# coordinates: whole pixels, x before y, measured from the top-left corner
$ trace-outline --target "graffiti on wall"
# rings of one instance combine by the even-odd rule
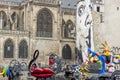
[[[89,32],[87,33],[89,33],[87,37],[86,38],[86,45],[89,47],[87,48],[91,48],[91,31],[89,27]]]
[[[120,54],[120,47],[114,47],[114,45],[111,49],[111,53],[114,54]]]
[[[120,47],[116,47],[115,46],[111,47],[111,52],[113,55],[117,55],[115,54],[120,55]],[[120,64],[116,64],[115,66],[115,70],[120,70]]]

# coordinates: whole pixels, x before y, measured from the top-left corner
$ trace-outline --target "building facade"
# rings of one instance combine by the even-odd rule
[[[44,66],[44,65],[48,65],[49,57],[51,54],[55,54],[59,56],[61,58],[70,63],[73,63],[75,59],[75,12],[76,11],[75,9],[77,1],[71,5],[72,4],[64,4],[65,2],[65,0],[60,0],[62,1],[56,0],[0,0],[0,37],[1,35],[0,40],[0,60],[3,66],[4,64],[9,63],[12,59],[16,59],[22,61],[29,62],[31,59],[33,55],[34,51],[38,49],[40,53],[38,60],[38,63]]]
[[[58,56],[63,59],[66,63],[66,65],[69,64],[74,64],[76,61],[75,47],[76,47],[75,41],[76,13],[76,7],[77,3],[81,0],[0,0],[0,52],[0,57],[1,65],[8,65],[11,60],[16,59],[20,61],[23,61],[27,63],[33,58],[34,51],[38,49],[40,53],[38,58],[37,61],[41,66],[44,66],[49,65],[49,57],[52,53]],[[112,1],[106,0],[92,0],[93,6],[92,16],[93,20],[93,29],[94,47],[96,51],[99,50],[99,46],[100,46],[102,42],[107,41],[110,45],[111,48],[113,48],[113,52],[118,52],[118,54],[120,49],[119,42],[119,18],[119,12],[120,14],[119,5],[120,1],[118,0],[110,0]]]
[[[110,48],[111,54],[115,55],[117,55],[115,54],[120,55],[120,47],[119,42],[120,44],[119,39],[120,39],[119,37],[120,23],[119,25],[120,15],[119,17],[120,11],[119,12],[120,4],[119,6],[120,2],[119,0],[112,1],[114,0],[108,1],[110,0],[93,0],[94,7],[92,8],[94,9],[93,14],[93,21],[94,37],[94,41],[95,51],[101,52],[101,43],[104,43],[106,40]],[[118,64],[116,64],[115,67],[116,70],[119,70],[120,69],[120,65]]]
[[[99,47],[101,44],[102,43],[106,41],[107,41],[110,47],[113,54],[120,54],[120,50],[119,39],[119,29],[120,31],[119,24],[120,26],[119,21],[120,17],[119,16],[120,11],[119,10],[119,5],[120,1],[118,0],[113,1],[109,2],[108,0],[93,0],[94,7],[92,8],[94,8],[93,15],[94,20],[93,24],[94,30],[94,44],[96,47],[95,46],[96,50],[95,48],[96,52],[100,47]]]
[[[64,60],[66,64],[73,64],[75,61],[75,28],[76,10],[75,8],[78,0],[76,0],[72,2],[67,2],[64,0],[0,0],[0,47],[0,57],[1,65],[6,66],[4,65],[9,65],[10,61],[14,59],[18,59],[16,60],[21,61],[28,63],[33,57],[34,52],[35,50],[39,50],[40,53],[38,59],[37,58],[37,63],[41,65],[39,66],[44,66],[49,65],[49,56],[52,54],[54,54],[58,56]]]

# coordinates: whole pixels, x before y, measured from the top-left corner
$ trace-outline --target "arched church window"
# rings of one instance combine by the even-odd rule
[[[22,40],[19,45],[19,58],[27,58],[28,56],[28,46],[26,41],[24,40]]]
[[[14,27],[18,30],[20,30],[19,21],[19,17],[16,12],[13,12],[13,15],[12,13],[10,21],[11,25],[10,24],[11,28],[13,23],[14,25]]]
[[[43,10],[40,10],[37,16],[37,29],[36,36],[39,37],[52,37],[52,24],[53,20],[52,22],[52,16],[49,10],[45,9],[41,9]]]
[[[2,27],[2,29],[6,29],[7,23],[7,16],[5,12],[4,11],[0,11],[0,20],[1,22],[0,23]]]
[[[75,36],[75,27],[72,21],[70,20],[68,20],[65,27],[64,28],[64,37],[67,38],[74,38]]]
[[[14,48],[13,41],[11,39],[7,39],[5,42],[4,49],[4,58],[13,58]]]
[[[65,59],[72,59],[72,55],[70,46],[67,44],[63,47],[62,52],[62,58]]]

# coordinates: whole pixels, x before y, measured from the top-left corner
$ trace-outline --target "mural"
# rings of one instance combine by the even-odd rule
[[[116,47],[114,45],[111,49],[111,52],[114,54],[120,54],[120,47]]]
[[[116,56],[114,56],[115,69],[116,70],[120,70],[120,64],[115,64],[120,62],[120,47],[113,46],[112,48],[111,46],[111,53]]]

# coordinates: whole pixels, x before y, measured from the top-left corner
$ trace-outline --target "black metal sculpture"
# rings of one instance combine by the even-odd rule
[[[120,70],[117,70],[113,72],[111,76],[111,80],[120,80]]]

